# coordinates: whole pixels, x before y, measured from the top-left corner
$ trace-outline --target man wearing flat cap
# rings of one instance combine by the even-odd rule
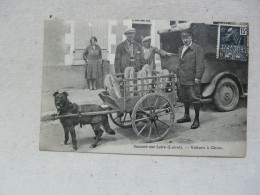
[[[155,53],[159,54],[161,56],[172,56],[173,54],[157,48],[151,46],[151,38],[150,36],[146,36],[142,41],[143,45],[142,50],[143,48],[143,55],[145,63],[150,65],[153,72],[155,69]]]
[[[142,54],[142,50],[141,45],[134,40],[135,34],[135,30],[134,28],[130,28],[128,29],[127,29],[125,33],[124,33],[126,37],[126,40],[118,45],[116,49],[115,60],[115,69],[116,73],[124,73],[126,67],[132,67],[136,70],[134,71],[139,71],[144,63],[142,59],[141,58]]]
[[[179,80],[180,87],[179,88],[179,97],[180,101],[184,103],[185,111],[184,115],[181,119],[177,120],[177,123],[191,122],[189,111],[190,105],[193,104],[195,112],[195,116],[193,124],[191,125],[191,129],[195,129],[199,127],[200,123],[199,121],[200,103],[200,81],[204,72],[205,68],[204,59],[204,53],[202,48],[198,45],[194,43],[192,39],[194,34],[189,29],[181,32],[181,38],[184,45],[180,48],[178,53],[179,55],[179,65],[177,69],[177,76]]]

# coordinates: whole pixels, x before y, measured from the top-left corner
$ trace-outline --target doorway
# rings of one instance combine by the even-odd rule
[[[135,38],[134,38],[136,42],[140,43],[141,45],[142,43],[142,41],[144,37],[152,35],[151,34],[151,24],[139,24],[133,23],[132,25],[133,29],[134,27],[136,31]]]

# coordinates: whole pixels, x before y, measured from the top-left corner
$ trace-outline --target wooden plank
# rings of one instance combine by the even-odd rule
[[[156,77],[157,76],[149,77],[145,77],[139,78],[127,79],[125,80],[134,81],[148,79],[152,79],[167,78],[173,78],[173,74],[171,74],[169,75],[160,76]]]
[[[141,80],[141,94],[143,97],[144,93],[144,80]]]

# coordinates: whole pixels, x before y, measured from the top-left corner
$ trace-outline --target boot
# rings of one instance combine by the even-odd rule
[[[177,123],[180,123],[191,122],[191,119],[189,115],[189,110],[190,104],[188,103],[184,103],[185,111],[184,117],[182,117],[182,118],[177,120]]]
[[[191,120],[190,116],[185,114],[182,118],[177,120],[177,123],[180,123],[191,122]]]
[[[199,120],[194,119],[194,121],[191,127],[191,129],[197,129],[200,125],[200,124]]]
[[[195,105],[194,103],[195,116],[194,121],[191,127],[191,129],[196,129],[200,126],[199,117],[200,107],[200,103],[196,103]]]
[[[77,144],[73,144],[73,149],[75,152],[78,148],[77,149]]]

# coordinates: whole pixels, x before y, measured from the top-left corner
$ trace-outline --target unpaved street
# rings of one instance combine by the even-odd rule
[[[168,144],[180,145],[202,143],[224,143],[235,143],[239,145],[239,143],[245,144],[246,136],[246,100],[241,98],[237,109],[231,112],[218,112],[212,103],[204,103],[202,107],[200,120],[201,126],[195,130],[190,130],[191,123],[177,124],[176,120],[183,116],[183,107],[176,107],[175,112],[175,120],[173,128],[164,140],[154,143],[158,146]],[[104,134],[98,147],[94,149],[89,148],[93,141],[94,134],[90,125],[83,126],[83,128],[77,126],[76,129],[78,144],[78,152],[104,152],[108,147],[117,148],[119,152],[124,152],[123,147],[121,146],[130,145],[142,145],[143,141],[139,139],[131,128],[125,129],[116,126],[110,121],[111,128],[116,131],[116,135],[112,136],[113,135]],[[71,151],[72,145],[63,145],[64,135],[63,128],[58,120],[55,121],[41,122],[40,139],[40,150]],[[102,90],[91,91],[70,89],[71,90],[65,90],[70,94],[69,97],[70,101],[79,104],[93,103],[102,104],[102,102],[97,94]],[[42,101],[42,114],[54,113],[56,112],[51,91],[43,93]],[[194,117],[194,112],[193,109],[190,111],[192,120]],[[117,153],[117,152],[112,150],[108,153]]]

